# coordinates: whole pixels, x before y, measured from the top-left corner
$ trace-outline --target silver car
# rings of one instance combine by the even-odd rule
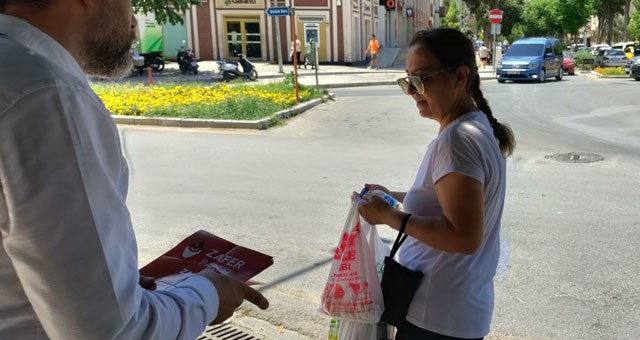
[[[605,50],[600,50],[596,57],[596,65],[602,67],[620,67],[624,66],[627,61],[626,55],[623,50],[615,49],[607,49]]]

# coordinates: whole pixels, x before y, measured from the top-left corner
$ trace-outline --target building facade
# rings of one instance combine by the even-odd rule
[[[365,61],[365,52],[371,35],[375,34],[382,47],[406,47],[412,34],[418,30],[437,26],[438,12],[437,0],[202,0],[201,4],[193,7],[184,14],[184,25],[159,25],[151,14],[136,14],[140,28],[141,51],[159,50],[169,59],[175,58],[178,48],[183,45],[192,46],[199,60],[234,59],[235,52],[243,52],[250,60],[263,61],[278,61],[278,48],[285,62],[291,62],[291,44],[294,32],[302,44],[303,52],[307,43],[313,39],[318,49],[318,62],[348,64]],[[292,7],[295,12],[293,16],[270,17],[266,12],[270,7]],[[280,32],[280,45],[277,42],[276,32]]]
[[[197,58],[203,60],[233,59],[236,52],[243,52],[249,59],[261,61],[277,61],[277,48],[281,50],[283,61],[291,61],[290,47],[293,40],[293,31],[304,47],[312,38],[317,44],[319,62],[348,64],[364,60],[364,53],[372,33],[376,35],[382,46],[397,47],[405,47],[414,31],[435,26],[436,7],[433,1],[439,0],[229,0],[203,0],[199,6],[194,6],[185,14],[185,22],[188,44],[194,48]],[[292,16],[272,17],[267,15],[266,10],[271,7],[292,7],[296,13]],[[276,24],[280,33],[280,46],[276,41]]]

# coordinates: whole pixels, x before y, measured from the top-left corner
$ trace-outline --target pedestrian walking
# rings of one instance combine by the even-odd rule
[[[296,55],[296,59],[298,67],[299,69],[302,62],[300,59],[302,45],[300,40],[296,38],[295,42],[293,41],[292,40],[291,47],[291,52],[290,56],[293,57],[293,53],[295,50]]]
[[[490,62],[490,52],[488,48],[483,45],[479,47],[478,52],[478,58],[480,59],[481,67],[484,69]]]
[[[368,67],[366,68],[370,69],[373,68],[377,70],[378,70],[378,56],[380,49],[380,45],[376,38],[375,34],[371,34],[371,39],[366,50],[364,51],[365,55],[370,52],[371,56],[371,61]]]

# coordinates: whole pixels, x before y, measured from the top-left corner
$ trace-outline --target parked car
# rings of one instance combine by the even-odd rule
[[[631,69],[631,65],[633,65],[639,58],[640,60],[640,44],[633,46],[634,52],[634,56],[630,58],[628,58],[626,63],[624,67],[624,70],[625,74],[629,74]]]
[[[637,57],[633,57],[635,58],[628,59],[624,66],[624,73],[628,75],[630,74],[631,70],[631,65],[633,65],[636,61],[639,58]]]
[[[610,49],[611,47],[607,44],[595,44],[597,45],[592,45],[591,48],[590,53],[595,56],[597,55],[600,50],[606,49]]]
[[[634,55],[634,49],[635,43],[631,41],[627,42],[622,42],[614,44],[610,47],[613,49],[618,49],[624,51],[627,56],[627,58],[632,58]]]
[[[629,72],[629,76],[634,78],[636,81],[640,81],[640,57],[635,57],[634,59],[633,57],[633,62],[630,66]]]
[[[575,60],[570,52],[565,51],[563,54],[563,71],[564,73],[568,73],[570,75],[575,75]]]
[[[622,50],[616,49],[608,49],[599,51],[596,57],[596,66],[603,67],[621,67],[625,65],[627,58],[625,54]]]
[[[544,82],[547,77],[554,77],[558,80],[562,80],[563,72],[563,60],[562,47],[558,39],[554,38],[524,38],[515,41],[501,60],[496,69],[496,77],[499,83],[503,83],[509,80],[519,81],[517,80]]]
[[[584,44],[580,43],[575,43],[568,47],[568,48],[571,52],[575,52],[586,49],[587,48]]]

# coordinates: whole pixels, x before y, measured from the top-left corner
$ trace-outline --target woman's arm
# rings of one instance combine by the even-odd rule
[[[468,176],[457,173],[450,173],[439,180],[435,185],[436,195],[443,211],[442,216],[419,216],[413,215],[409,220],[405,229],[405,233],[432,247],[443,251],[468,254],[474,254],[482,244],[484,223],[484,193],[483,184]],[[399,231],[402,220],[406,213],[392,208],[380,198],[371,195],[366,197],[368,202],[361,204],[360,212],[365,219],[371,223],[375,224],[384,223],[395,229]]]

